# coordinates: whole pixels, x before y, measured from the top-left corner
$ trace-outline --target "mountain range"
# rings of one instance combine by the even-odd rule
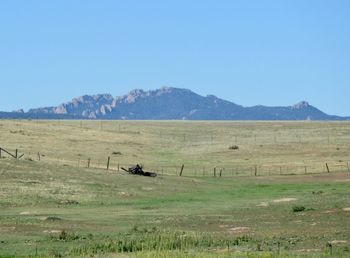
[[[30,109],[27,113],[22,110],[10,112],[0,112],[0,118],[31,119],[117,119],[142,120],[350,120],[350,117],[344,117],[329,115],[312,106],[308,102],[304,101],[292,106],[278,107],[259,106],[246,107],[221,99],[213,95],[201,96],[187,89],[183,89],[168,87],[163,87],[156,90],[145,91],[141,89],[136,89],[123,96],[114,97],[110,94],[86,95],[73,99],[70,101],[57,106]]]

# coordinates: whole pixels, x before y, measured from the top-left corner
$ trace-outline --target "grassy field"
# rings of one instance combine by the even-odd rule
[[[237,122],[127,121],[13,121],[1,120],[0,125],[0,146],[14,154],[16,148],[23,157],[17,160],[2,152],[0,163],[0,256],[9,257],[17,256],[64,257],[86,256],[105,257],[323,257],[350,257],[350,156],[350,122]],[[158,172],[159,177],[151,178],[129,175],[119,169],[137,163],[142,164],[146,170]],[[110,169],[106,170],[107,157],[110,157]],[[183,163],[183,177],[178,176]],[[239,148],[230,149],[231,145]]]

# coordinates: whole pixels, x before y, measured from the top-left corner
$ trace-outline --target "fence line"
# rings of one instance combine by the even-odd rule
[[[152,171],[162,175],[183,176],[206,177],[222,177],[245,176],[258,176],[281,175],[290,175],[311,174],[322,173],[345,172],[345,171],[350,172],[350,161],[328,161],[322,162],[311,162],[298,165],[288,164],[239,164],[235,165],[231,164],[221,164],[209,166],[207,165],[202,166],[186,165],[186,163],[182,163],[177,165],[169,165],[145,163],[141,163],[145,171]],[[66,159],[62,159],[54,157],[49,157],[37,152],[37,159],[31,158],[33,156],[29,153],[27,160],[42,162],[47,162],[59,165],[92,169],[103,169],[112,172],[122,172],[121,167],[127,168],[136,164],[121,163],[115,158],[108,156],[104,160],[91,158]],[[23,157],[24,153],[20,155],[18,149],[16,149],[13,155],[8,149],[0,148],[0,158],[10,157],[11,158],[19,159]]]
[[[9,150],[3,149],[5,148],[0,147],[0,158],[4,157],[3,156],[3,152],[4,153],[11,157],[15,159],[21,159],[24,155],[25,154],[19,155],[18,149],[15,149],[14,154],[12,154]]]

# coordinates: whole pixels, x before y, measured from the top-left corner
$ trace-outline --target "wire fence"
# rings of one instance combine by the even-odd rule
[[[318,161],[314,161],[300,165],[292,164],[239,164],[235,165],[229,164],[224,164],[209,166],[187,165],[186,163],[175,165],[166,165],[146,163],[140,164],[145,171],[155,172],[160,175],[180,176],[180,172],[183,165],[182,176],[201,177],[223,177],[246,176],[261,176],[284,175],[290,175],[313,174],[319,173],[350,172],[350,161],[336,160],[329,160],[324,162]],[[126,169],[135,165],[130,163],[120,163],[116,157],[106,157],[105,159],[89,158],[81,158],[75,159],[59,158],[52,156],[47,156],[39,152],[35,154],[29,153],[26,155],[18,150],[7,150],[0,148],[0,159],[21,159],[27,161],[41,162],[63,166],[91,169],[105,170],[109,172],[117,172],[126,173],[122,170],[122,166]]]

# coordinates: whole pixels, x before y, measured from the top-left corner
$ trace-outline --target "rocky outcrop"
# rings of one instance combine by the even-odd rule
[[[187,89],[183,89],[168,87],[163,87],[156,90],[145,91],[141,89],[136,89],[123,96],[113,98],[110,94],[86,95],[76,98],[68,102],[55,107],[40,108],[28,110],[28,113],[19,113],[22,117],[29,116],[36,116],[53,117],[58,116],[63,117],[91,119],[140,119],[159,120],[163,119],[202,120],[348,120],[349,118],[328,115],[314,107],[305,101],[300,102],[292,106],[282,107],[272,107],[262,106],[244,107],[228,101],[219,98],[213,95],[201,96]]]

